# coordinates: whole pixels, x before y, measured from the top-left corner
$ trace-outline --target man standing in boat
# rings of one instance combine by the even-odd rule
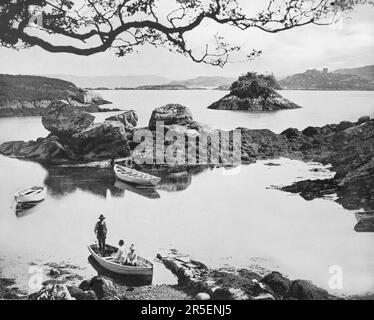
[[[96,223],[94,231],[96,235],[98,242],[99,249],[102,254],[102,256],[104,256],[105,250],[105,242],[107,233],[107,229],[105,221],[105,217],[101,214],[99,218],[99,221]]]

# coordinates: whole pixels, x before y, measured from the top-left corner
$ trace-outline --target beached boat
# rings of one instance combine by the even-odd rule
[[[157,185],[161,180],[161,178],[142,172],[126,167],[118,165],[114,165],[114,171],[117,178],[124,181],[131,183],[143,185]]]
[[[148,260],[144,258],[138,256],[138,266],[129,266],[113,262],[113,256],[103,257],[97,253],[97,245],[89,245],[88,249],[92,256],[100,266],[109,271],[121,275],[144,276],[149,277],[153,277],[153,264]],[[112,252],[116,252],[118,249],[112,246],[106,245],[106,250],[108,249]]]
[[[43,201],[46,195],[46,187],[42,186],[35,186],[30,188],[21,190],[15,193],[15,201],[19,203],[35,203]]]

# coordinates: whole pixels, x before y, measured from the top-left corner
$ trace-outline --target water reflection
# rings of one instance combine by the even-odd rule
[[[92,267],[96,270],[99,276],[105,276],[113,280],[113,282],[117,283],[118,284],[130,286],[139,286],[148,285],[152,284],[152,276],[144,276],[124,275],[120,275],[112,272],[105,269],[102,266],[101,267],[91,254],[88,258],[88,261]]]
[[[53,196],[63,196],[74,192],[78,189],[103,197],[107,199],[109,191],[112,197],[123,197],[126,191],[132,192],[144,197],[152,199],[159,199],[160,195],[155,188],[148,188],[123,182],[115,178],[112,168],[76,167],[52,167],[44,166],[48,173],[43,183],[48,187],[48,192]],[[148,168],[146,171],[161,177],[161,182],[157,185],[156,189],[172,192],[186,190],[191,184],[192,176],[197,175],[208,169],[206,166],[196,166],[192,167],[174,168],[166,167]]]
[[[107,168],[69,167],[46,167],[48,174],[44,182],[48,189],[49,193],[53,196],[62,196],[74,192],[78,189],[80,189],[105,198],[107,197],[107,191],[108,189],[113,197],[121,197],[125,194],[122,189],[115,187],[115,178],[111,169]]]
[[[115,182],[115,187],[123,190],[127,190],[129,191],[137,194],[150,199],[158,199],[160,198],[160,194],[152,187],[141,187],[126,183],[117,179]]]
[[[157,175],[161,177],[161,182],[157,185],[157,189],[158,189],[170,192],[182,191],[187,189],[191,184],[192,180],[192,176],[200,174],[209,168],[206,166],[195,166],[187,167],[182,168],[176,168],[162,167],[157,170]]]
[[[374,232],[374,211],[369,211],[365,212],[359,212],[355,213],[355,218],[356,216],[357,223],[353,229],[357,232]]]
[[[24,203],[17,203],[15,207],[15,210],[16,216],[20,218],[25,216],[31,214],[37,210],[33,210],[33,208],[39,204],[41,202],[26,202]]]

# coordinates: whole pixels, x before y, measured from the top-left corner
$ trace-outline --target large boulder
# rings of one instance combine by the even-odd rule
[[[193,122],[192,112],[186,107],[182,105],[178,104],[169,104],[164,106],[154,109],[151,116],[149,123],[149,129],[153,131],[156,127],[156,121],[163,121],[165,125],[172,125],[176,124],[181,125],[187,125]]]
[[[70,150],[63,145],[61,143],[57,138],[59,137],[51,136],[46,138],[39,138],[38,140],[26,142],[22,141],[17,141],[7,142],[1,145],[0,146],[0,154],[20,158],[24,158],[38,160],[50,160],[72,158],[73,156]]]
[[[359,124],[366,123],[364,122],[370,121],[370,116],[363,116],[359,118],[357,122]]]
[[[261,281],[263,283],[269,286],[272,290],[278,297],[282,297],[287,294],[289,290],[291,285],[291,281],[285,277],[280,273],[274,271],[264,277]]]
[[[58,100],[51,103],[44,113],[42,119],[42,123],[45,128],[53,134],[59,136],[68,137],[73,135],[89,127],[94,121],[95,117],[89,114],[82,111],[78,108],[72,106],[66,102]]]
[[[96,276],[91,279],[90,284],[91,289],[96,295],[98,299],[116,299],[118,295],[117,289],[116,288],[112,281],[110,281],[110,280],[100,276]]]
[[[289,298],[301,300],[326,300],[330,298],[332,298],[331,297],[326,290],[320,288],[313,284],[312,282],[304,280],[296,280],[294,281],[293,281],[287,294],[287,298]]]
[[[89,159],[103,159],[125,157],[129,156],[130,150],[127,138],[126,130],[123,124],[117,121],[105,121],[101,123],[94,124],[82,131],[73,135],[72,139],[74,142],[74,149],[77,154],[83,155]]]
[[[106,120],[111,121],[118,121],[122,123],[128,131],[129,130],[134,130],[134,129],[137,125],[138,121],[138,117],[135,111],[133,110],[129,110],[114,116],[112,116],[106,119]]]
[[[74,286],[67,286],[67,288],[71,296],[77,300],[97,300],[97,297],[94,291],[91,290],[85,291],[78,287]]]

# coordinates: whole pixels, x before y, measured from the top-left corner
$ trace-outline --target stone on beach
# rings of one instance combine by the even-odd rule
[[[195,300],[210,300],[210,295],[206,293],[199,293],[195,296]]]
[[[91,290],[95,293],[98,299],[116,299],[118,295],[117,289],[116,288],[112,281],[106,278],[99,276],[97,276],[92,278],[90,282],[90,286]]]
[[[327,300],[331,298],[335,298],[330,295],[329,295],[327,291],[318,287],[311,282],[310,281],[302,280],[297,280],[293,281],[286,295],[287,298],[292,298],[300,300]]]
[[[360,124],[364,123],[368,121],[370,121],[370,117],[368,116],[363,116],[359,118],[357,122],[359,123],[357,124]]]
[[[192,290],[196,290],[199,294],[195,296],[195,300],[210,297],[214,300],[261,300],[296,299],[302,300],[307,299],[333,299],[337,297],[329,295],[327,291],[316,286],[309,281],[301,280],[291,281],[278,272],[273,272],[269,274],[261,279],[260,275],[248,270],[243,269],[237,270],[233,268],[227,269],[211,269],[195,261],[188,256],[173,250],[169,254],[165,255],[158,254],[158,257],[170,271],[176,275],[178,279],[178,283]]]
[[[289,290],[291,285],[291,281],[285,277],[280,273],[274,271],[264,277],[261,281],[263,283],[269,286],[274,292],[277,296],[284,296]]]
[[[58,100],[51,103],[44,113],[42,119],[42,123],[45,128],[53,134],[59,136],[71,136],[85,129],[91,125],[94,121],[95,117],[87,113],[82,111],[78,108],[72,106],[66,102]]]

